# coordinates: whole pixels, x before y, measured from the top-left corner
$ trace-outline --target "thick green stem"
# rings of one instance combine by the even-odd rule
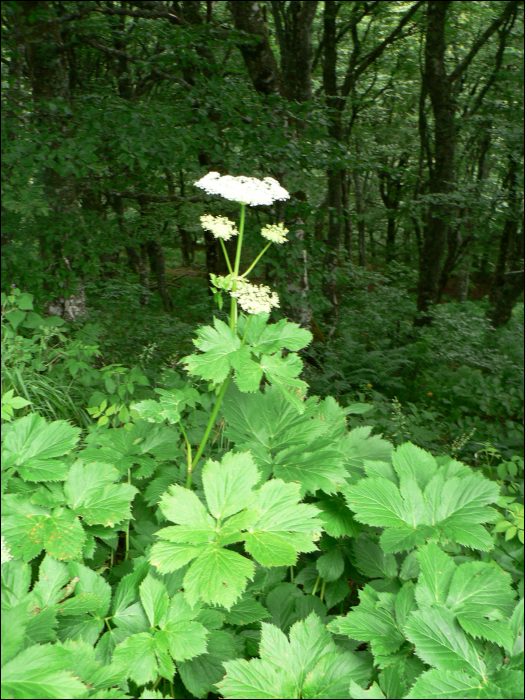
[[[241,203],[241,207],[239,229],[239,237],[238,235],[236,254],[233,275],[232,292],[235,292],[236,288],[236,282],[239,272],[243,238],[245,215],[245,204]],[[232,296],[231,299],[231,306],[230,327],[234,332],[237,326],[237,299]]]
[[[312,590],[312,595],[315,595],[316,592],[319,584],[321,580],[321,576],[319,575],[314,585],[313,592]]]
[[[258,262],[260,259],[264,254],[271,244],[271,240],[263,249],[254,261],[246,271],[241,275],[240,274],[240,278],[244,278],[248,275]]]
[[[194,459],[192,463],[192,472],[195,467],[203,452],[211,431],[215,422],[216,417],[224,396],[231,376],[231,372],[224,381],[208,423],[202,440]]]

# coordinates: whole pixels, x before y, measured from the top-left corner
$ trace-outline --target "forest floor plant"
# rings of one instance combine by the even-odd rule
[[[12,387],[5,393],[2,476],[2,696],[14,698],[441,698],[523,697],[523,473],[518,460],[499,464],[491,478],[447,455],[434,455],[407,441],[395,446],[361,423],[348,430],[347,419],[370,411],[369,403],[341,406],[331,397],[308,396],[298,352],[312,340],[310,332],[284,319],[269,324],[270,313],[280,300],[268,287],[250,284],[247,277],[271,243],[285,243],[287,230],[280,224],[265,226],[260,234],[269,241],[244,273],[240,268],[246,206],[270,204],[289,195],[275,180],[225,176],[209,173],[196,186],[241,204],[239,227],[225,217],[202,216],[202,224],[222,243],[229,275],[212,279],[219,308],[225,291],[230,297],[229,323],[219,319],[197,330],[196,351],[182,360],[196,384],[168,369],[157,399],[146,398],[129,405],[128,394],[108,416],[108,403],[90,407],[95,422],[81,437],[81,428],[36,412],[14,417],[28,408]],[[105,387],[119,398],[117,382],[128,370],[112,365]],[[229,260],[223,241],[237,236],[235,260]]]

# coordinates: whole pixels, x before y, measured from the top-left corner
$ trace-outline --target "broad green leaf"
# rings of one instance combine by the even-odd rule
[[[31,645],[2,667],[2,697],[17,698],[61,698],[65,699],[83,697],[87,694],[87,687],[69,671],[71,657],[71,653],[60,645]]]
[[[130,505],[138,490],[134,486],[124,483],[113,483],[120,478],[119,471],[109,464],[101,462],[88,463],[84,465],[78,460],[72,467],[65,484],[64,489],[69,505],[75,513],[81,516],[86,523],[92,525],[99,524],[110,527],[123,520],[131,517]]]
[[[300,482],[302,493],[310,492],[314,494],[318,489],[328,493],[333,493],[340,490],[345,483],[346,472],[344,468],[341,453],[328,447],[316,446],[315,442],[307,449],[302,445],[287,448],[278,453],[274,460],[274,472],[275,476],[287,482]]]
[[[140,596],[142,604],[147,615],[151,626],[156,626],[162,618],[168,607],[169,601],[165,585],[159,580],[149,575],[142,581],[140,588]]]
[[[192,545],[175,543],[162,540],[158,540],[152,547],[150,554],[150,562],[162,573],[169,573],[181,568],[190,562],[202,553],[206,551],[208,547],[207,543]],[[162,537],[163,529],[156,534]]]
[[[254,346],[254,351],[267,354],[276,352],[284,347],[292,351],[297,351],[307,346],[312,341],[312,334],[307,330],[302,328],[296,324],[282,319],[276,323],[267,325],[261,334],[256,338],[253,336],[247,337],[247,341]]]
[[[378,435],[371,436],[372,426],[360,426],[350,431],[348,435],[341,441],[339,448],[344,456],[345,462],[345,466],[351,476],[359,478],[363,475],[363,470],[365,462],[371,460],[389,463],[393,449],[391,443],[383,439]]]
[[[215,684],[225,677],[225,662],[234,659],[238,655],[233,637],[229,633],[222,631],[214,631],[209,634],[206,652],[196,657],[178,664],[178,670],[186,688],[197,697],[202,697],[215,690]]]
[[[170,601],[166,616],[160,623],[161,630],[156,636],[156,640],[160,639],[166,642],[166,648],[177,662],[185,661],[206,652],[207,644],[207,630],[198,622],[194,619],[199,612],[199,608],[191,609],[183,593],[176,593]]]
[[[408,619],[411,612],[415,611],[417,607],[416,605],[415,586],[412,581],[407,581],[396,596],[394,605],[395,609],[395,616],[396,622],[399,628],[402,629]]]
[[[317,509],[313,506],[299,503],[299,485],[290,483],[286,485],[281,479],[273,479],[262,486],[251,504],[250,508],[257,513],[257,518],[250,527],[246,536],[246,549],[264,566],[294,565],[298,553],[316,550],[314,542],[320,535],[322,526],[317,517]]]
[[[386,697],[381,690],[378,684],[374,681],[368,690],[366,690],[360,687],[355,681],[351,680],[349,688],[349,697],[358,700],[380,700]]]
[[[360,605],[355,608],[345,617],[338,617],[334,622],[330,624],[329,628],[346,635],[353,639],[371,642],[374,654],[390,654],[396,651],[406,639],[399,629],[394,618],[394,609],[389,610],[382,605],[380,596],[387,596],[393,594],[379,594],[366,584],[364,588],[359,594]]]
[[[83,543],[85,542],[86,536],[85,532],[79,520],[70,510],[63,508],[57,508],[53,512],[45,521],[44,530],[44,545],[49,554],[60,560],[71,560],[78,559],[81,555]]]
[[[184,578],[184,588],[187,600],[193,606],[201,599],[205,602],[212,605],[220,605],[228,609],[232,607],[245,589],[247,580],[253,578],[254,570],[253,562],[235,552],[210,545],[202,552],[189,568]]]
[[[93,570],[76,562],[71,562],[68,564],[70,575],[79,579],[75,589],[75,597],[80,597],[84,594],[92,594],[95,598],[95,602],[90,611],[93,615],[97,615],[103,617],[108,613],[111,597],[111,588],[105,580]]]
[[[489,697],[479,694],[483,684],[478,677],[474,678],[461,671],[438,670],[432,669],[422,674],[416,681],[406,698],[413,700],[418,700],[421,698],[432,700],[456,698],[460,699],[469,698]]]
[[[20,466],[30,459],[37,458],[41,460],[59,457],[63,455],[74,447],[79,439],[80,429],[72,426],[64,420],[60,420],[49,423],[37,413],[32,413],[13,422],[11,429],[5,438],[3,445],[4,450],[16,456],[16,464]]]
[[[331,699],[348,697],[348,688],[351,680],[361,685],[367,684],[370,677],[373,665],[350,652],[329,652],[323,656],[313,670],[308,673],[302,688],[301,698],[308,698]]]
[[[155,651],[155,643],[154,639],[148,631],[143,633],[132,635],[119,644],[115,649],[113,653],[113,662],[117,669],[123,669],[129,678],[139,685],[143,685],[155,681],[158,673],[158,666]]]
[[[24,562],[28,562],[40,553],[44,545],[44,532],[46,520],[48,516],[44,513],[31,515],[27,514],[23,515],[9,515],[4,517],[2,521],[2,533],[13,556],[22,558]]]
[[[439,604],[445,604],[449,590],[450,584],[453,578],[457,568],[453,559],[449,556],[435,543],[430,543],[421,548],[414,554],[421,567],[421,571],[416,588],[416,599],[420,608],[430,605]]]
[[[436,461],[432,455],[413,444],[406,442],[398,447],[392,455],[392,462],[398,477],[410,477],[415,480],[419,487],[423,490],[436,472],[438,467]]]
[[[475,647],[467,637],[451,611],[441,605],[432,605],[411,614],[404,629],[408,638],[415,646],[415,652],[424,662],[441,670],[454,671],[463,671],[475,676],[483,676],[485,672],[485,665],[478,655]]]
[[[59,561],[47,553],[39,567],[39,579],[35,584],[32,591],[35,598],[35,604],[40,608],[46,608],[58,602],[64,594],[63,587],[71,579],[67,565]]]
[[[241,660],[228,661],[224,665],[227,672],[223,680],[216,684],[220,692],[224,697],[235,699],[277,699],[284,698],[295,699],[299,697],[293,682],[282,669],[275,667],[272,663],[259,659],[253,659],[249,661]]]
[[[355,557],[355,564],[357,569],[366,576],[370,578],[376,578],[380,577],[393,578],[397,576],[398,568],[395,557],[391,554],[384,554],[382,549],[367,536],[361,536],[356,542],[353,548],[353,552]]]
[[[347,536],[358,537],[361,530],[361,525],[355,521],[343,498],[339,495],[332,494],[331,498],[325,498],[316,502],[316,506],[320,511],[318,517],[322,521],[324,530],[330,535],[337,538]]]
[[[215,318],[214,323],[214,328],[207,326],[199,328],[197,332],[197,339],[193,342],[203,352],[199,355],[191,355],[181,359],[185,364],[189,374],[195,374],[207,380],[219,383],[225,380],[230,370],[232,357],[236,355],[241,342],[236,333],[229,328],[225,323]]]
[[[320,575],[323,580],[329,582],[337,580],[342,574],[344,570],[344,561],[341,550],[337,548],[334,548],[317,559],[316,564]]]
[[[235,604],[232,607],[229,611],[225,611],[224,618],[227,624],[244,626],[256,622],[269,617],[268,611],[256,600],[253,598],[243,598]]]
[[[202,479],[207,502],[210,513],[216,518],[222,520],[238,512],[248,505],[252,497],[252,490],[259,480],[260,476],[252,457],[249,453],[227,453],[223,458],[221,463],[210,460],[206,463],[202,473]]]
[[[150,566],[146,560],[136,564],[135,571],[123,577],[116,588],[112,603],[112,608],[113,614],[117,614],[127,608],[139,596],[139,586],[143,579],[147,576]]]
[[[27,603],[21,603],[9,609],[2,610],[1,631],[1,662],[2,666],[18,652],[22,647],[24,640],[28,620],[27,617]]]
[[[356,519],[361,522],[380,527],[401,527],[406,526],[404,519],[405,511],[398,488],[389,480],[381,478],[361,479],[357,486],[343,488],[343,492],[350,508],[354,511]]]
[[[207,512],[205,507],[193,491],[184,488],[176,484],[170,487],[168,492],[162,497],[159,505],[162,512],[167,519],[180,525],[186,526],[189,530],[197,532],[203,532],[207,536],[214,531],[215,524],[214,521]]]
[[[511,587],[512,581],[510,574],[504,571],[498,566],[482,562],[467,562],[456,568],[451,582],[446,601],[446,605],[457,614],[478,614],[482,616],[488,616],[498,610],[504,617],[510,616],[515,605],[515,593]]]

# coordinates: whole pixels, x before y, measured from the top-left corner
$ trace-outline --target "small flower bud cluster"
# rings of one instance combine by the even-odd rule
[[[277,224],[266,225],[261,231],[261,235],[268,240],[278,244],[281,244],[288,241],[286,234],[288,233],[288,229],[286,229],[282,223]]]
[[[259,205],[271,205],[274,201],[289,199],[289,194],[275,179],[268,177],[261,180],[256,178],[241,176],[236,177],[228,175],[222,177],[216,172],[211,172],[193,184],[209,194],[215,194],[229,200],[254,206]]]
[[[226,241],[230,240],[234,236],[239,235],[234,223],[227,218],[221,216],[215,217],[211,215],[204,215],[200,217],[202,227],[207,230],[208,230],[213,234],[215,238],[220,238]]]
[[[10,552],[10,548],[6,545],[5,540],[3,536],[1,536],[1,564],[3,564],[13,559],[13,555]]]
[[[264,285],[257,286],[240,279],[236,282],[236,290],[231,292],[232,296],[237,298],[240,306],[247,313],[254,314],[258,314],[263,312],[270,313],[273,307],[279,307],[279,298],[277,294],[271,291],[269,287]]]

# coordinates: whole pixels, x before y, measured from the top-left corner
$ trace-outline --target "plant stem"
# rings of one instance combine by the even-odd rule
[[[315,595],[316,592],[320,581],[321,581],[321,576],[319,575],[315,583],[312,593],[312,595]]]
[[[225,246],[224,242],[222,238],[219,238],[220,243],[223,251],[228,269],[231,275],[233,272],[227,252]]]
[[[271,240],[263,249],[254,261],[246,271],[241,275],[240,274],[240,278],[244,278],[248,275],[258,262],[260,259],[264,254],[271,244]]]
[[[126,547],[125,560],[129,559],[129,553],[130,531],[130,520],[127,521],[126,532]],[[128,468],[128,484],[132,483],[131,482],[131,470],[132,469]]]
[[[324,579],[323,581],[320,594],[320,600],[323,601],[324,597],[325,590],[326,586],[326,582]]]
[[[239,272],[241,254],[243,238],[245,215],[245,204],[241,203],[241,207],[239,229],[239,233],[236,252],[235,263],[233,273],[233,279],[232,292],[236,291],[236,282]],[[231,312],[230,325],[231,329],[235,331],[237,326],[237,299],[232,296],[231,299]]]
[[[195,467],[202,454],[214,424],[219,409],[223,399],[231,376],[231,372],[224,381],[208,423],[202,440],[194,459],[192,463],[192,472]]]
[[[190,488],[191,486],[192,475],[193,471],[191,446],[188,439],[181,420],[179,420],[179,424],[186,444],[187,468],[187,473],[186,488]]]

